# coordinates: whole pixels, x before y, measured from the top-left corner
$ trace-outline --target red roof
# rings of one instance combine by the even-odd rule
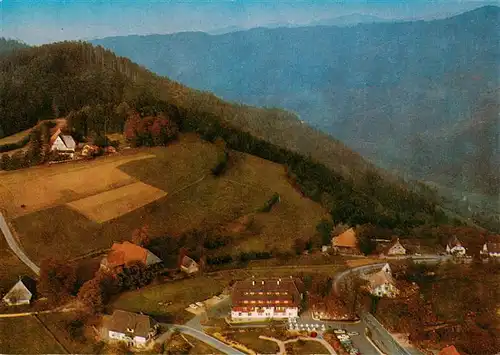
[[[113,243],[112,249],[109,253],[106,258],[107,262],[107,266],[111,268],[118,266],[125,265],[135,261],[141,262],[145,264],[147,263],[147,250],[135,244],[126,241],[122,243]]]
[[[450,346],[443,348],[439,353],[439,355],[460,355],[460,354],[455,347],[456,346],[451,345]]]
[[[301,284],[296,280],[292,278],[257,279],[253,278],[242,281],[239,281],[234,285],[232,293],[232,303],[233,307],[265,307],[298,307],[301,300],[300,294]]]

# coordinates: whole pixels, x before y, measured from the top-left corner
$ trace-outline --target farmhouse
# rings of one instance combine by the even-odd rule
[[[234,285],[232,293],[232,300],[231,317],[233,320],[246,321],[253,321],[290,318],[298,317],[303,291],[303,286],[301,280],[291,278],[279,278],[259,279],[253,278],[238,282]]]
[[[386,297],[391,298],[395,297],[399,294],[399,290],[396,287],[394,278],[392,276],[392,272],[389,264],[385,264],[380,271],[366,277],[366,280],[369,282],[368,287],[368,291],[372,294],[379,297]]]
[[[51,137],[49,143],[51,152],[55,152],[59,155],[67,156],[73,159],[76,147],[76,144],[72,136],[68,135],[63,135],[60,128],[58,128],[55,133]]]
[[[162,260],[148,250],[130,242],[126,241],[122,243],[114,243],[108,255],[102,259],[100,267],[105,270],[109,270],[127,265],[134,262],[140,262],[147,266],[159,263]]]
[[[8,306],[26,305],[30,303],[36,295],[36,281],[31,278],[27,276],[23,276],[10,290],[3,298],[3,300]]]
[[[129,345],[137,347],[145,347],[151,339],[158,333],[159,328],[159,324],[150,317],[145,315],[128,312],[121,310],[115,310],[105,326],[105,327],[109,340],[121,341],[125,342]]]
[[[333,250],[340,253],[351,254],[359,254],[360,252],[358,247],[358,243],[356,233],[353,227],[349,229],[337,236],[334,236],[331,241]]]
[[[454,237],[451,237],[447,244],[446,248],[446,252],[451,255],[457,256],[458,257],[462,257],[466,255],[466,251],[465,247],[463,247],[461,243],[456,236],[452,236]]]
[[[406,254],[406,250],[400,242],[398,237],[392,243],[383,249],[381,250],[380,255],[381,257],[386,256],[393,256],[404,255]]]
[[[199,271],[199,267],[197,263],[191,258],[186,255],[184,255],[181,260],[180,267],[180,269],[188,275],[193,274]]]
[[[492,257],[500,257],[500,243],[490,242],[488,242],[484,244],[482,249],[481,252],[482,255]]]

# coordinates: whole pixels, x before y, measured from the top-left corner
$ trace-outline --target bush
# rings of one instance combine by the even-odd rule
[[[225,150],[224,152],[218,160],[217,164],[211,171],[214,176],[219,176],[223,174],[225,172],[228,165],[229,157],[229,153]]]
[[[280,196],[278,193],[274,193],[270,200],[267,201],[263,207],[258,210],[259,212],[263,212],[265,213],[270,212],[272,208],[276,203],[280,201]]]

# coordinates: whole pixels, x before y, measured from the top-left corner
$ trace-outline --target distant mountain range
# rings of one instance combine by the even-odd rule
[[[352,14],[335,17],[312,21],[308,23],[298,24],[283,22],[266,24],[258,27],[271,29],[274,28],[290,28],[314,26],[351,26],[359,24],[368,23],[395,22],[395,20],[381,18],[376,16],[356,13]],[[206,32],[212,35],[217,35],[240,31],[249,30],[247,28],[236,26],[230,26],[212,30]]]
[[[201,90],[209,90],[228,100],[268,107],[283,107],[298,114],[301,119],[332,135],[381,166],[422,179],[430,178],[442,183],[492,194],[499,193],[497,174],[499,170],[498,148],[496,131],[488,131],[485,140],[475,140],[475,149],[450,149],[462,143],[461,135],[447,135],[455,127],[468,127],[477,115],[487,114],[495,125],[499,117],[484,108],[485,101],[498,102],[498,96],[490,94],[499,87],[499,6],[486,6],[442,20],[389,23],[360,24],[355,26],[321,26],[270,29],[260,28],[214,36],[198,32],[167,35],[112,37],[92,41],[145,66],[155,72]],[[443,137],[440,142],[455,142],[442,151],[437,149],[433,136]],[[469,157],[472,151],[481,152],[483,168],[475,169],[478,159]],[[443,162],[454,165],[445,170]],[[471,161],[471,166],[464,165],[465,160]],[[489,183],[476,183],[485,178]]]

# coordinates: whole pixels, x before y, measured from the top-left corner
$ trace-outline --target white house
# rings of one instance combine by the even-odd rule
[[[392,271],[389,264],[387,262],[381,269],[381,270],[373,274],[366,276],[365,278],[368,282],[367,288],[370,293],[376,296],[381,297],[385,297],[392,298],[396,297],[400,293],[396,286],[396,282],[392,276]]]
[[[50,141],[50,150],[56,152],[61,155],[66,155],[73,159],[76,147],[76,143],[73,138],[69,135],[63,135],[60,128],[58,128],[55,133],[51,136]]]
[[[193,274],[199,271],[199,267],[197,263],[191,258],[186,255],[184,255],[181,260],[180,269],[188,275]]]
[[[285,319],[298,317],[302,298],[303,286],[301,280],[290,278],[249,279],[237,282],[233,287],[232,298],[231,319],[238,321],[262,321],[274,319]]]
[[[27,276],[22,276],[19,280],[2,299],[8,306],[26,305],[30,304],[36,295],[36,281],[31,278]]]
[[[388,256],[393,256],[404,255],[406,254],[406,250],[400,242],[398,237],[392,243],[381,251],[380,255],[381,257]]]
[[[115,310],[108,322],[107,327],[107,332],[109,340],[120,341],[126,342],[128,345],[138,347],[145,347],[153,337],[158,333],[159,327],[158,323],[148,316],[120,310]]]
[[[463,247],[461,243],[456,236],[453,236],[448,242],[446,248],[446,252],[451,255],[457,256],[458,257],[462,257],[466,255],[466,251],[465,247]]]
[[[486,256],[493,257],[500,257],[500,243],[488,242],[484,244],[482,250],[481,249],[481,254]]]

